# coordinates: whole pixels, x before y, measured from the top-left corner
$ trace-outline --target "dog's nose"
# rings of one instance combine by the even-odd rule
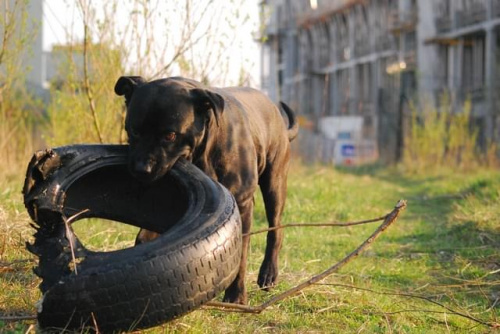
[[[151,174],[152,170],[152,162],[149,160],[136,160],[134,164],[134,172],[138,174]]]

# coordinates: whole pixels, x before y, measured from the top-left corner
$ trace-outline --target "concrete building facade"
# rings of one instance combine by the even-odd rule
[[[500,54],[497,50],[500,44],[500,0],[263,0],[261,6],[265,35],[263,50],[262,85],[274,100],[283,100],[314,125],[312,130],[318,131],[324,119],[333,116],[358,116],[363,118],[363,137],[377,143],[378,150],[382,156],[396,152],[402,129],[402,115],[408,100],[430,99],[437,103],[445,91],[458,106],[468,97],[473,102],[473,113],[483,139],[499,139],[499,100],[496,94],[500,69]]]
[[[8,0],[0,2],[0,14],[2,17],[0,27],[0,34],[6,38],[4,28],[6,25],[8,30],[7,35],[12,34],[8,41],[10,43],[4,47],[20,47],[15,45],[19,40],[29,39],[29,43],[22,46],[25,49],[18,51],[21,57],[20,61],[22,64],[27,86],[32,91],[36,94],[43,94],[43,84],[45,76],[44,67],[44,56],[42,48],[43,42],[42,28],[43,6],[42,1],[31,1],[26,3],[21,1]],[[0,66],[0,71],[4,71],[4,66],[3,62]]]
[[[47,19],[44,15],[44,10],[47,5],[44,1],[40,0],[24,1],[9,0],[0,2],[0,14],[2,18],[0,26],[0,34],[3,35],[3,29],[4,25],[11,25],[16,27],[10,42],[12,44],[23,40],[22,50],[18,50],[21,66],[20,70],[28,90],[33,95],[46,101],[50,100],[50,94],[49,89],[51,84],[57,83],[60,79],[61,72],[59,67],[67,61],[70,45],[53,45],[51,51],[44,51],[44,25],[47,24]],[[77,68],[83,68],[83,56],[81,51],[78,51],[78,47],[74,47],[72,54],[72,59]],[[0,64],[0,71],[3,71],[5,64]],[[15,24],[8,22],[15,20]],[[13,47],[13,45],[9,45],[6,47]]]

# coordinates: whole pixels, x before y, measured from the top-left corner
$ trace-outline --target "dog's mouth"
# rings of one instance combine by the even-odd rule
[[[159,154],[137,155],[133,153],[129,156],[129,170],[134,177],[145,184],[150,184],[164,177],[172,168],[179,159],[183,158],[188,161],[192,161],[191,150],[186,148],[180,152],[167,154],[166,152],[162,152]]]
[[[154,182],[160,179],[166,175],[171,169],[178,159],[177,157],[175,160],[170,161],[167,163],[149,162],[145,168],[139,168],[132,166],[137,163],[131,164],[130,169],[132,175],[141,182],[145,184],[149,184]]]
[[[142,183],[145,184],[150,184],[160,179],[165,174],[149,173],[151,174],[138,173],[132,172],[132,175]]]

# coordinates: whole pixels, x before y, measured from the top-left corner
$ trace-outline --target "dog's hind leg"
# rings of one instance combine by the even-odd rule
[[[284,150],[281,156],[278,155],[272,163],[269,163],[264,172],[259,179],[259,183],[263,197],[268,221],[270,228],[281,226],[281,218],[285,205],[287,186],[287,178],[289,163],[289,150]],[[260,287],[266,289],[272,287],[276,282],[278,275],[278,254],[282,246],[283,233],[281,229],[277,229],[268,232],[265,256],[260,269],[257,282]]]

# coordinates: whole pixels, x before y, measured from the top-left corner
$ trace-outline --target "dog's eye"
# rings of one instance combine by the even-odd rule
[[[131,129],[129,132],[130,137],[134,138],[138,138],[140,137],[140,133],[136,130],[135,129]]]
[[[164,140],[168,142],[172,142],[175,141],[176,137],[176,133],[174,132],[170,132],[165,135]]]

